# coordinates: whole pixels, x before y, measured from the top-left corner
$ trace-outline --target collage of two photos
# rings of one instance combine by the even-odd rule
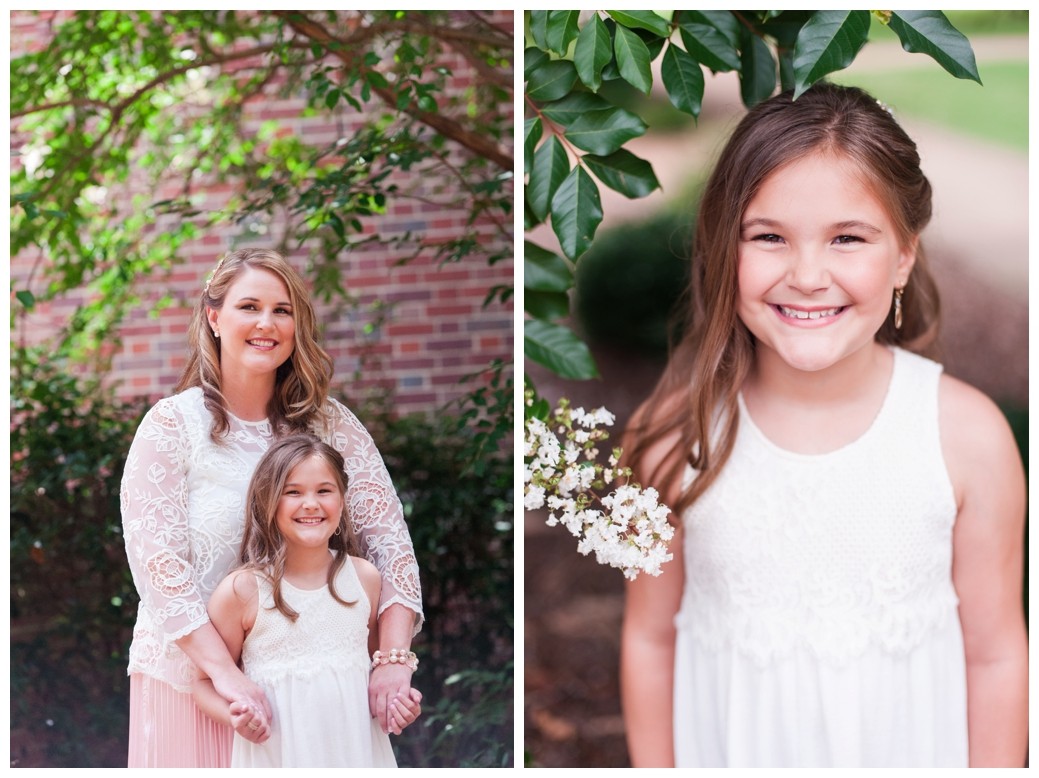
[[[11,767],[305,767],[1020,766],[1027,765],[1028,11],[471,11],[10,11]]]

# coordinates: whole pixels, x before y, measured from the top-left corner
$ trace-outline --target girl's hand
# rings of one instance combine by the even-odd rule
[[[390,733],[398,735],[408,726],[416,720],[421,713],[421,705],[422,695],[417,689],[411,688],[408,694],[395,696],[389,704],[389,713]]]
[[[270,721],[261,711],[246,702],[236,701],[230,703],[229,708],[232,726],[239,735],[252,742],[259,744],[265,742],[270,736]]]
[[[396,697],[403,698],[408,697],[411,690],[410,680],[413,672],[403,664],[388,663],[377,666],[372,670],[369,683],[369,702],[371,716],[379,721],[380,727],[384,732],[389,733],[393,731],[389,709],[390,704]]]

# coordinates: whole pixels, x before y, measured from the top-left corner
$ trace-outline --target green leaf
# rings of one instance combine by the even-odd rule
[[[15,293],[16,298],[21,302],[24,307],[29,310],[33,309],[35,302],[35,298],[32,292],[28,290],[20,290]]]
[[[524,157],[525,173],[529,174],[531,170],[534,151],[542,136],[543,129],[540,117],[527,118],[524,123]]]
[[[689,10],[684,10],[676,13],[680,21],[680,25],[684,23],[705,24],[710,26],[722,34],[734,49],[739,46],[741,33],[743,26],[733,13],[729,11]]]
[[[578,26],[579,10],[563,10],[561,11],[550,11],[548,15],[547,28],[547,46],[549,50],[562,56],[566,55],[571,44],[578,34]]]
[[[524,308],[525,312],[538,319],[549,321],[567,317],[570,312],[570,302],[569,297],[566,293],[554,292],[546,292],[528,290],[524,291]]]
[[[547,50],[550,48],[548,42],[548,29],[549,11],[545,10],[531,10],[529,20],[529,31],[534,42],[540,49]]]
[[[560,99],[570,92],[577,80],[577,74],[572,62],[563,60],[547,62],[531,74],[527,82],[527,95],[530,99],[540,102],[549,102]]]
[[[608,187],[630,198],[644,197],[660,187],[659,183],[649,163],[623,148],[608,156],[586,155],[581,159],[596,177]]]
[[[866,42],[870,26],[870,15],[868,10],[821,10],[813,14],[798,35],[794,49],[793,64],[795,83],[795,99],[814,83],[829,73],[846,68],[853,60]]]
[[[587,113],[576,117],[564,133],[566,138],[574,145],[593,154],[608,155],[620,148],[628,141],[645,133],[647,127],[638,116],[624,109],[612,108],[608,110]]]
[[[661,66],[662,80],[669,97],[670,102],[679,110],[695,117],[699,116],[705,86],[703,72],[700,65],[690,54],[671,43],[665,51]]]
[[[527,47],[524,51],[524,79],[528,80],[531,74],[552,60],[548,53],[536,47]]]
[[[652,75],[650,67],[651,60],[649,50],[646,45],[638,35],[625,27],[618,26],[614,43],[614,50],[621,77],[630,84],[644,93],[649,94],[652,84]]]
[[[609,110],[616,107],[599,96],[588,92],[574,92],[559,100],[543,106],[542,113],[554,122],[564,127],[568,125],[581,115],[591,112]]]
[[[771,96],[776,86],[776,63],[767,44],[757,35],[746,29],[741,32],[742,39],[741,56],[741,97],[745,106],[749,108]]]
[[[553,196],[560,185],[570,171],[570,165],[566,150],[556,136],[552,136],[534,153],[529,179],[526,189],[526,196],[532,212],[539,222],[543,222],[548,215]]]
[[[698,61],[715,72],[725,72],[740,69],[739,53],[726,36],[710,25],[682,20],[679,24],[679,32],[687,52]]]
[[[890,28],[895,31],[907,52],[927,54],[937,61],[942,67],[957,78],[973,80],[981,84],[973,51],[969,42],[948,20],[941,11],[898,11],[892,13],[889,23]]]
[[[669,37],[671,32],[669,22],[652,11],[607,11],[607,14],[619,24],[626,28],[637,28],[647,30],[665,38]]]
[[[573,286],[574,278],[571,266],[560,256],[529,241],[524,241],[524,274],[523,283],[525,289],[546,292],[566,292]]]
[[[603,69],[610,61],[613,55],[609,31],[597,13],[593,13],[590,19],[579,33],[574,53],[574,63],[580,80],[594,92],[598,90],[602,82],[601,74]]]
[[[582,167],[576,166],[558,188],[552,200],[550,211],[553,230],[566,257],[573,261],[586,252],[602,219],[603,215],[598,189],[595,183]]]
[[[560,325],[536,319],[529,319],[524,322],[524,356],[547,368],[561,377],[576,380],[585,380],[598,377],[598,371],[591,353],[587,346],[569,329]]]

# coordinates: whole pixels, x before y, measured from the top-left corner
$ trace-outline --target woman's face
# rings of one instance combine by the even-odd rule
[[[295,346],[295,320],[288,289],[280,277],[268,270],[246,267],[231,284],[220,309],[208,309],[209,323],[214,332],[219,335],[221,372],[225,374],[236,371],[246,374],[272,374],[291,357]]]
[[[872,344],[891,309],[894,289],[905,285],[915,259],[915,244],[903,249],[895,225],[886,210],[867,185],[857,164],[845,158],[817,152],[780,168],[766,179],[744,212],[740,227],[737,313],[757,341],[759,359],[778,358],[789,367],[805,371],[817,371],[832,366]]]

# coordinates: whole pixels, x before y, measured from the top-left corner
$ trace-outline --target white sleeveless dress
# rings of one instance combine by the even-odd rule
[[[294,623],[273,607],[271,583],[258,574],[259,596],[256,621],[243,646],[242,659],[245,674],[263,688],[273,709],[272,735],[264,744],[253,744],[235,733],[230,767],[397,767],[389,739],[370,715],[367,692],[370,662],[367,646],[370,605],[350,558],[336,577],[336,590],[344,600],[357,602],[348,607],[334,600],[327,586],[314,590],[301,590],[284,581],[282,585],[283,597],[300,615]]]
[[[740,419],[734,452],[718,480],[685,515],[685,586],[677,625],[674,733],[677,766],[967,766],[966,675],[962,635],[951,574],[955,498],[940,446],[938,415],[939,364],[896,348],[888,396],[869,430],[855,442],[826,455],[802,455],[777,448],[754,424],[740,398]]]

